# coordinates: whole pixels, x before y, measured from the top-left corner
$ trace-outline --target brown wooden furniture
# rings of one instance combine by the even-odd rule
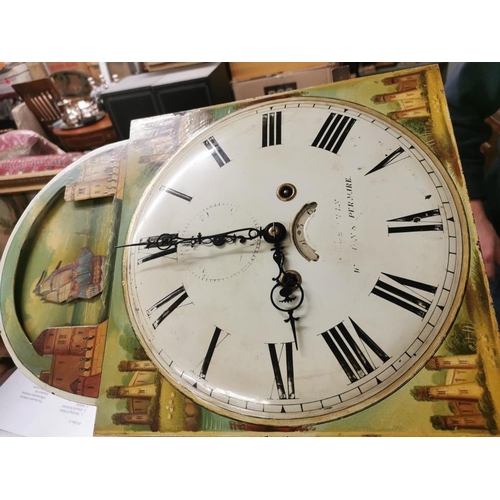
[[[54,127],[53,132],[58,139],[62,147],[66,151],[85,151],[94,149],[118,141],[109,116],[105,113],[105,117],[93,124],[73,129],[67,129]]]
[[[46,78],[12,85],[13,89],[22,99],[38,120],[49,138],[54,139],[51,125],[55,122],[61,119],[62,115],[57,105],[58,102],[61,101],[61,96],[51,78]]]

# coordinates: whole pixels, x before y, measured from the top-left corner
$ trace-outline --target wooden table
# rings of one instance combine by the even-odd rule
[[[118,141],[110,119],[107,113],[102,119],[93,124],[74,129],[63,129],[55,127],[51,130],[59,140],[63,149],[68,152],[73,151],[85,151],[94,149]]]

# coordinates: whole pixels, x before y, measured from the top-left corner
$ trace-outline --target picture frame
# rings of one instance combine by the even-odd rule
[[[62,167],[48,170],[7,175],[0,175],[0,196],[7,196],[16,193],[24,193],[38,191],[40,190],[59,173],[63,170]]]

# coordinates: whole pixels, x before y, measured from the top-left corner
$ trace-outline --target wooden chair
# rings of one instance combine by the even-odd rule
[[[13,89],[25,103],[35,116],[51,141],[58,143],[57,139],[53,134],[51,125],[62,118],[62,114],[57,104],[62,98],[51,78],[46,78],[12,85]]]

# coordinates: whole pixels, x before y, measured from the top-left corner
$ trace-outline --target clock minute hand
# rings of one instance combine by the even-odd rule
[[[188,244],[193,247],[197,245],[206,244],[212,244],[216,246],[222,246],[226,243],[233,243],[237,241],[241,243],[258,238],[264,238],[266,242],[274,243],[279,240],[280,242],[286,235],[286,228],[280,223],[272,222],[263,229],[259,229],[252,227],[242,228],[210,235],[203,235],[199,232],[196,236],[186,237],[181,237],[176,233],[164,233],[160,235],[143,238],[139,242],[119,245],[115,248],[120,248],[132,246],[142,246],[146,249],[153,248],[159,248],[161,256],[175,252],[179,244]]]

